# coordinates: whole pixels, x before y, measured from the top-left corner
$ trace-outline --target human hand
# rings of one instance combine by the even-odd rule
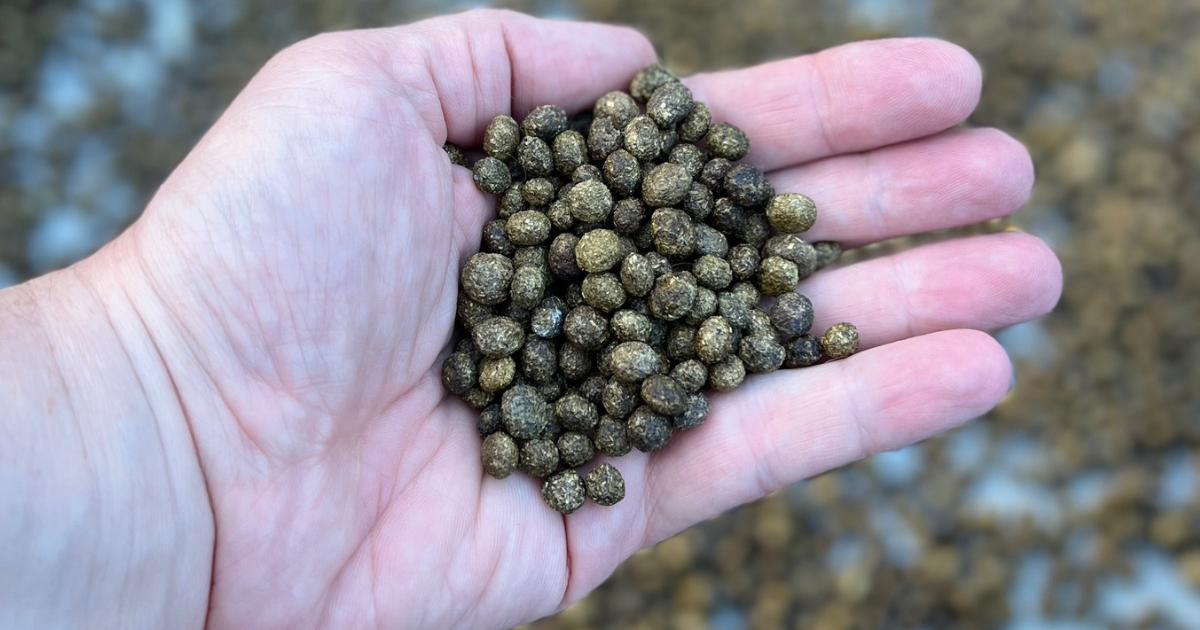
[[[844,319],[858,324],[864,351],[844,361],[752,378],[735,393],[713,396],[710,420],[655,457],[635,452],[620,461],[628,496],[612,509],[588,505],[566,518],[543,506],[537,481],[519,476],[497,482],[481,472],[473,411],[441,388],[438,369],[452,332],[459,265],[477,249],[481,225],[493,215],[492,201],[473,187],[469,170],[448,164],[442,142],[474,147],[494,114],[523,114],[542,102],[581,110],[655,59],[650,43],[632,31],[607,26],[543,21],[505,12],[478,11],[397,28],[322,35],[282,53],[262,70],[171,177],[136,225],[85,266],[94,283],[129,296],[112,310],[139,319],[161,355],[195,442],[216,529],[207,624],[213,628],[395,627],[504,627],[552,613],[589,592],[629,555],[705,518],[822,471],[930,436],[991,409],[1009,388],[1012,367],[996,341],[981,332],[1038,317],[1055,305],[1062,281],[1057,260],[1042,242],[1021,233],[1007,233],[946,242],[820,273],[799,287],[818,308],[817,330]],[[973,223],[1014,212],[1029,195],[1034,171],[1022,146],[994,129],[949,129],[967,118],[980,96],[980,68],[961,48],[931,40],[890,40],[847,45],[815,55],[685,80],[718,119],[738,124],[753,141],[749,161],[766,169],[777,191],[805,191],[822,211],[808,238],[861,245],[892,237]]]

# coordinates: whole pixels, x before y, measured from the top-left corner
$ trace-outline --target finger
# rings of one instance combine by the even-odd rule
[[[771,170],[841,153],[862,151],[939,132],[962,122],[974,109],[980,96],[981,72],[978,63],[962,48],[936,39],[892,39],[852,43],[805,56],[770,63],[743,70],[700,75],[686,79],[698,100],[708,102],[715,121],[727,121],[743,129],[751,139],[750,161]]]
[[[819,273],[797,288],[815,304],[814,334],[819,334],[837,322],[850,321],[859,329],[861,348],[876,347],[910,337],[959,328],[992,330],[1036,318],[1050,311],[1058,301],[1062,285],[1061,264],[1043,241],[1024,233],[1010,232],[937,243]]]
[[[770,178],[777,190],[802,192],[817,202],[818,221],[803,237],[810,241],[835,240],[851,247],[899,236],[968,225],[1009,215],[1019,209],[1029,197],[1035,177],[1031,157],[1022,145],[1011,137],[995,129],[963,129],[867,152],[833,157],[772,173]]]
[[[678,435],[673,444],[649,463],[646,494],[647,526],[644,543],[650,544],[724,510],[758,498],[787,485],[878,452],[894,449],[926,438],[978,416],[995,406],[1007,391],[1011,378],[1011,363],[996,341],[984,333],[959,330],[919,337],[873,349],[843,360],[797,371],[783,371],[751,379],[734,393],[713,396],[711,418],[700,428]]]
[[[626,89],[633,74],[656,59],[653,47],[645,37],[633,29],[592,23],[542,20],[511,11],[479,10],[422,22],[406,27],[385,30],[381,50],[401,62],[414,59],[413,46],[420,47],[416,58],[428,74],[411,78],[419,83],[428,81],[429,95],[439,101],[428,105],[443,121],[448,141],[468,146],[479,145],[485,125],[497,114],[510,114],[519,118],[541,104],[555,104],[571,112],[589,107],[599,95],[614,89]],[[419,89],[409,93],[420,98]]]

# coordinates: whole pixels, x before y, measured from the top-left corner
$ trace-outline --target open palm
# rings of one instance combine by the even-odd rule
[[[547,22],[505,12],[480,11],[399,28],[324,35],[284,51],[261,72],[164,186],[147,213],[122,240],[147,282],[141,308],[184,404],[217,525],[208,625],[214,628],[503,627],[549,614],[589,592],[629,555],[700,520],[821,471],[929,436],[990,409],[1009,388],[1010,362],[985,330],[1037,317],[1056,303],[1060,286],[1059,263],[1040,241],[1017,232],[942,243],[817,274],[799,288],[817,305],[819,329],[842,319],[858,323],[865,350],[849,360],[751,379],[734,394],[715,396],[709,421],[654,457],[635,452],[619,462],[629,493],[613,509],[589,505],[565,518],[542,505],[537,482],[519,475],[499,482],[481,473],[473,411],[443,391],[437,374],[453,328],[458,269],[478,247],[481,225],[493,215],[492,201],[474,189],[468,170],[448,164],[442,142],[477,145],[486,122],[501,112],[520,116],[542,102],[580,110],[655,59],[651,46],[633,31],[598,25]],[[755,147],[748,159],[767,170],[777,190],[809,193],[822,209],[812,237],[856,245],[1003,216],[1022,205],[1032,185],[1032,164],[1019,144],[995,130],[951,129],[969,115],[979,96],[980,72],[968,53],[933,40],[893,40],[856,44],[746,70],[693,77],[686,82],[715,115],[746,129]]]

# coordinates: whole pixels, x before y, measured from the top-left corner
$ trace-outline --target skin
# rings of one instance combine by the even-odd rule
[[[504,112],[519,118],[542,102],[576,112],[656,58],[649,42],[631,30],[481,10],[397,28],[323,35],[283,51],[264,68],[172,175],[134,226],[97,254],[71,268],[0,293],[0,567],[0,627],[319,628],[506,627],[553,613],[585,595],[632,553],[730,507],[869,454],[907,445],[987,412],[1010,387],[1011,363],[986,331],[1034,318],[1053,308],[1062,286],[1060,265],[1045,244],[1018,232],[940,243],[818,274],[798,287],[818,307],[817,332],[839,321],[855,321],[862,335],[861,353],[843,361],[749,379],[736,393],[713,396],[710,420],[653,457],[634,452],[620,462],[628,496],[612,509],[588,504],[567,518],[544,508],[536,481],[518,475],[500,482],[482,474],[473,411],[441,389],[438,372],[450,340],[459,267],[475,250],[495,202],[475,189],[468,169],[449,164],[441,144],[478,145],[489,118]],[[809,193],[821,210],[810,240],[836,239],[851,246],[1008,215],[1025,202],[1034,178],[1029,157],[1018,143],[995,129],[956,129],[979,100],[980,68],[965,51],[944,42],[917,39],[863,42],[753,68],[686,78],[696,97],[755,140],[748,160],[766,169],[777,190]]]

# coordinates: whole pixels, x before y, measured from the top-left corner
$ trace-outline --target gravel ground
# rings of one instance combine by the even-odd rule
[[[668,63],[681,72],[737,66],[868,37],[933,34],[960,43],[981,59],[986,79],[982,105],[970,123],[1008,129],[1031,148],[1040,176],[1033,198],[1012,223],[1049,241],[1065,263],[1063,302],[1051,316],[997,333],[1017,364],[1016,388],[995,412],[947,436],[830,473],[701,525],[632,558],[596,594],[535,628],[1006,628],[1014,629],[1200,628],[1200,526],[1195,449],[1200,440],[1200,131],[1199,1],[1188,0],[978,0],[747,0],[735,4],[713,0],[583,0],[506,3],[545,15],[632,23],[649,33]],[[197,0],[6,0],[0,7],[0,287],[68,264],[95,249],[130,222],[165,176],[261,64],[280,47],[322,30],[396,23],[474,5],[462,2]],[[852,253],[851,260],[912,245],[908,238]],[[993,223],[974,232],[1011,228]]]

